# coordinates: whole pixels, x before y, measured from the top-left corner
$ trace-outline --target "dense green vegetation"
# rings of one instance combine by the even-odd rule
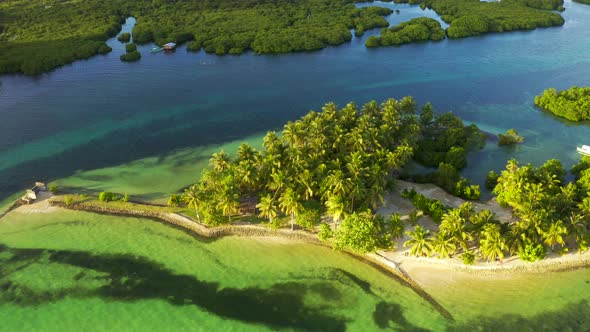
[[[127,32],[123,33],[121,33],[117,38],[118,41],[125,43],[129,42],[131,39],[131,34]]]
[[[249,0],[193,1],[183,0],[175,1],[117,0],[109,1],[89,0],[85,1],[65,0],[9,0],[0,2],[0,73],[21,72],[28,74],[38,74],[74,61],[110,51],[103,41],[116,35],[126,17],[133,16],[138,19],[133,31],[134,43],[156,43],[160,45],[172,41],[179,43],[190,42],[189,48],[194,50],[203,48],[208,52],[238,54],[248,49],[260,53],[278,53],[313,50],[327,46],[341,44],[351,39],[350,29],[354,28],[357,35],[362,35],[365,30],[389,25],[382,16],[392,13],[388,8],[356,8],[351,0],[307,0],[295,2],[282,0],[266,1]]]
[[[579,87],[575,86],[566,90],[558,91],[556,89],[552,88],[545,90],[542,94],[535,97],[534,101],[537,106],[556,115],[567,119],[571,121],[579,121],[590,120],[590,87]]]
[[[549,249],[563,254],[570,248],[576,248],[581,252],[588,250],[590,235],[590,158],[586,157],[572,170],[577,179],[569,184],[565,180],[566,171],[558,160],[550,160],[540,167],[534,167],[529,164],[521,167],[515,159],[508,162],[506,168],[496,180],[495,194],[500,205],[512,207],[517,220],[512,223],[502,223],[496,220],[495,215],[486,209],[475,213],[470,204],[466,203],[455,209],[449,210],[442,218],[439,228],[439,232],[431,236],[428,232],[418,228],[409,234],[411,239],[407,244],[414,255],[448,257],[462,252],[466,254],[476,250],[482,258],[490,260],[501,259],[508,254],[514,254],[526,261],[535,261],[543,258]],[[492,173],[489,178],[496,178]]]
[[[515,129],[509,129],[503,134],[499,134],[498,137],[498,145],[502,146],[507,145],[512,145],[524,142],[524,138],[521,136],[519,134]]]
[[[189,187],[181,196],[172,195],[170,205],[185,205],[194,210],[199,220],[212,225],[231,222],[233,216],[254,213],[267,220],[272,227],[279,227],[289,219],[292,228],[297,224],[308,229],[314,229],[320,224],[322,215],[330,216],[334,223],[334,232],[321,225],[321,237],[333,242],[335,247],[361,252],[389,246],[392,238],[403,236],[403,224],[396,216],[386,219],[372,214],[374,209],[383,203],[383,193],[394,185],[395,177],[414,155],[419,146],[432,157],[445,157],[453,147],[479,146],[481,137],[476,127],[463,125],[462,121],[451,114],[434,116],[430,103],[424,106],[420,115],[416,115],[416,104],[410,96],[400,100],[390,99],[379,105],[375,101],[365,104],[360,110],[352,102],[340,110],[333,104],[327,104],[321,112],[310,112],[299,120],[287,123],[280,135],[270,131],[263,140],[264,151],[258,151],[246,144],[240,145],[236,158],[231,158],[222,151],[213,155],[199,182]],[[426,210],[433,215],[442,215],[442,206],[431,204],[432,208]],[[452,152],[453,159],[462,159],[465,150],[460,153]],[[430,165],[435,162],[422,156],[420,160]],[[454,166],[448,165],[458,175]]]
[[[575,2],[579,3],[586,4],[590,5],[590,0],[572,0]]]
[[[212,223],[224,222],[222,218],[238,214],[243,203],[254,197],[260,216],[277,223],[281,215],[288,217],[292,225],[311,208],[331,216],[336,223],[357,212],[361,217],[368,208],[374,208],[383,201],[382,194],[391,183],[393,171],[398,171],[411,159],[420,131],[419,123],[415,114],[415,103],[409,96],[399,101],[390,99],[380,105],[374,102],[364,105],[360,110],[352,103],[339,110],[332,104],[327,104],[320,113],[311,112],[298,121],[286,123],[280,136],[271,131],[264,137],[264,151],[258,151],[247,145],[240,146],[237,157],[233,160],[223,152],[215,153],[210,162],[210,168],[204,172],[199,183],[189,188],[183,195],[186,203],[198,210],[205,222]]]
[[[135,44],[131,43],[125,45],[126,52],[129,53],[133,52],[137,50],[137,46]]]
[[[141,57],[141,56],[140,52],[135,50],[136,51],[128,52],[126,53],[121,55],[120,58],[122,61],[129,62],[133,62],[138,61]]]
[[[116,5],[123,2],[83,1],[8,0],[0,2],[0,73],[21,72],[30,75],[38,74],[72,62],[79,59],[85,59],[97,54],[107,53],[112,50],[104,42],[107,38],[115,36],[124,20],[124,15]]]
[[[490,32],[503,32],[517,30],[528,30],[540,27],[559,26],[565,24],[562,16],[547,10],[558,9],[563,4],[563,0],[513,0],[493,2],[487,2],[476,0],[426,0],[420,6],[431,8],[440,15],[442,19],[451,26],[446,30],[448,38],[460,38],[479,35]]]
[[[381,36],[372,36],[367,39],[365,43],[366,47],[372,47],[400,45],[418,41],[426,41],[430,40],[435,41],[439,41],[445,38],[445,33],[439,22],[431,18],[422,17],[409,20],[391,28],[381,29]]]

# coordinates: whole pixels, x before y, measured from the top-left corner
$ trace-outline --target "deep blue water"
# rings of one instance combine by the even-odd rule
[[[315,52],[271,56],[250,54],[220,57],[203,53],[189,53],[182,47],[173,53],[149,53],[150,45],[139,47],[143,57],[138,63],[124,63],[118,60],[124,46],[115,40],[108,41],[114,49],[110,54],[75,63],[35,78],[18,75],[0,76],[0,198],[27,187],[33,179],[52,180],[70,175],[77,171],[116,165],[145,157],[165,154],[174,149],[226,142],[279,127],[285,121],[294,119],[332,100],[341,106],[352,100],[360,104],[371,100],[412,95],[421,103],[431,100],[438,112],[450,111],[494,134],[515,127],[525,138],[525,143],[515,148],[499,148],[490,143],[481,153],[472,154],[465,175],[480,184],[489,169],[502,169],[506,160],[513,157],[526,162],[540,163],[550,158],[560,158],[568,168],[580,158],[575,151],[576,144],[590,143],[590,127],[586,124],[571,124],[537,110],[533,104],[533,97],[548,87],[565,88],[575,85],[590,85],[590,7],[566,1],[565,26],[517,32],[369,50],[364,47],[364,40],[376,30],[347,44]],[[423,12],[418,6],[374,3],[402,11],[387,18],[393,24],[424,15],[436,18],[432,11]]]

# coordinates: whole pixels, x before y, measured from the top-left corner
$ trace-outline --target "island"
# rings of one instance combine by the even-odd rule
[[[176,2],[173,7],[162,1],[144,2],[139,0],[125,1],[63,1],[53,5],[41,0],[0,2],[0,12],[3,19],[0,25],[0,73],[20,73],[36,75],[75,61],[111,51],[104,41],[117,35],[126,18],[132,16],[138,18],[131,34],[125,33],[118,37],[125,43],[131,36],[136,44],[154,43],[160,46],[172,42],[179,45],[185,43],[190,51],[204,50],[218,55],[231,54],[237,55],[249,50],[258,53],[280,53],[310,51],[348,42],[352,39],[352,28],[357,37],[363,35],[366,30],[386,27],[390,24],[382,17],[394,13],[391,9],[380,7],[357,8],[351,0],[327,2],[320,0],[307,0],[299,2],[279,1],[266,4],[251,0],[244,1],[226,0],[215,2]],[[482,2],[478,0],[430,0],[418,2],[424,8],[432,8],[450,26],[445,33],[450,38],[462,38],[490,32],[502,32],[563,25],[564,17],[550,10],[562,9],[563,0],[515,0],[496,2]],[[419,18],[384,31],[384,36],[367,39],[367,47],[395,45],[416,41],[444,39],[444,35],[439,26],[427,18]]]
[[[204,49],[208,52],[220,54],[238,54],[248,50],[260,53],[280,53],[316,50],[329,45],[338,45],[352,40],[351,28],[359,36],[369,29],[389,26],[383,16],[393,13],[390,9],[377,7],[365,8],[356,8],[352,1],[338,1],[306,0],[297,2],[285,1],[268,2],[224,0],[212,2],[194,1],[175,2],[173,6],[164,1],[119,0],[111,1],[61,1],[53,5],[41,0],[0,2],[0,73],[12,73],[19,72],[29,75],[36,75],[69,63],[112,50],[104,43],[107,39],[116,36],[126,18],[132,16],[137,18],[137,23],[132,31],[133,41],[138,44],[154,43],[160,46],[170,42],[179,44],[190,42],[188,46],[190,50]]]
[[[468,188],[479,191],[478,186],[467,186],[453,165],[463,166],[448,156],[462,155],[470,145],[481,146],[481,134],[475,125],[466,126],[450,112],[434,115],[432,105],[426,104],[417,115],[414,98],[406,97],[400,100],[389,99],[379,104],[373,101],[359,108],[351,102],[339,110],[334,103],[325,104],[321,112],[311,111],[299,120],[286,123],[281,133],[270,132],[264,137],[261,152],[246,143],[240,146],[235,157],[221,151],[213,154],[200,180],[180,193],[171,196],[167,207],[134,202],[127,194],[103,192],[96,197],[67,193],[53,197],[52,204],[67,208],[102,213],[156,218],[192,230],[203,236],[212,237],[234,234],[275,234],[328,245],[359,255],[379,252],[393,261],[407,260],[399,254],[455,261],[458,257],[466,265],[517,257],[520,264],[541,260],[549,254],[565,255],[570,250],[587,252],[590,238],[590,157],[584,157],[571,171],[575,180],[566,181],[567,172],[558,160],[550,160],[538,167],[510,160],[500,175],[490,171],[486,183],[496,196],[491,200],[479,203],[479,195],[469,202],[457,196],[468,196],[455,188]],[[432,165],[442,159],[446,160],[429,178],[440,182],[440,187],[401,180],[402,173],[410,161]]]
[[[524,138],[514,129],[512,128],[507,130],[504,134],[499,134],[498,137],[498,145],[500,146],[513,145],[518,144],[524,142]]]
[[[546,89],[541,95],[536,96],[534,100],[535,105],[544,110],[552,113],[560,117],[576,122],[590,120],[590,87],[580,87],[574,86],[561,92],[553,88]]]
[[[408,43],[419,41],[439,41],[445,39],[445,32],[441,27],[439,22],[431,18],[422,17],[403,22],[394,27],[381,30],[381,36],[370,36],[365,43],[366,47],[372,48],[382,46],[397,46]]]

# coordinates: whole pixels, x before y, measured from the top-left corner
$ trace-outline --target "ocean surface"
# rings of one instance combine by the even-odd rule
[[[212,152],[222,149],[232,153],[242,141],[257,145],[264,134],[332,100],[340,105],[413,95],[419,103],[432,102],[438,112],[451,111],[488,132],[496,134],[515,127],[525,139],[524,145],[501,149],[491,141],[484,150],[471,154],[464,176],[482,185],[488,170],[500,171],[510,157],[537,165],[556,157],[568,168],[579,160],[575,145],[590,144],[590,125],[562,120],[534,108],[533,97],[551,86],[559,89],[590,84],[590,7],[566,0],[565,25],[561,27],[367,50],[363,41],[378,30],[371,31],[347,44],[314,52],[271,56],[251,54],[218,57],[201,52],[189,54],[183,46],[172,53],[148,53],[153,45],[139,46],[143,58],[135,64],[119,61],[125,46],[112,38],[113,53],[74,63],[38,77],[0,75],[0,210],[35,180],[53,181],[69,191],[115,191],[158,203],[197,179]],[[149,220],[108,217],[70,212],[31,215],[11,214],[0,220],[0,329],[31,331],[124,330],[277,330],[342,330],[365,331],[391,328],[404,331],[427,330],[590,330],[590,269],[493,281],[444,280],[444,287],[426,288],[454,317],[454,321],[444,318],[436,308],[398,280],[352,258],[321,247],[232,238],[206,242]],[[386,18],[393,24],[424,15],[439,19],[433,11],[422,11],[418,6],[376,2],[372,4],[401,10]],[[122,31],[130,31],[135,21],[129,18]]]

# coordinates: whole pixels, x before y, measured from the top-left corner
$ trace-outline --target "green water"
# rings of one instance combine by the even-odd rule
[[[9,213],[0,223],[0,330],[13,331],[136,331],[187,330],[241,331],[282,330],[362,331],[395,330],[405,331],[482,330],[507,331],[548,330],[580,331],[589,328],[590,274],[586,269],[567,272],[510,276],[497,279],[479,279],[460,274],[448,276],[438,272],[428,276],[423,288],[454,317],[455,321],[446,320],[433,306],[400,281],[354,258],[323,247],[283,241],[229,237],[214,241],[202,241],[185,232],[155,221],[95,215],[81,212],[60,211],[44,214]]]
[[[326,248],[316,246],[255,239],[227,238],[210,242],[203,242],[180,230],[152,221],[130,218],[122,218],[67,211],[41,215],[10,214],[0,222],[0,262],[0,318],[2,329],[15,330],[71,331],[84,330],[197,330],[252,331],[278,329],[339,331],[346,330],[378,330],[387,326],[410,330],[441,328],[446,320],[428,303],[407,287],[372,267]]]
[[[86,171],[79,171],[69,177],[58,180],[54,182],[60,188],[68,192],[95,194],[102,191],[112,191],[120,193],[127,193],[134,199],[138,199],[161,203],[166,203],[171,194],[176,192],[198,180],[203,169],[207,167],[210,158],[212,154],[221,150],[231,155],[235,155],[240,144],[245,143],[260,149],[263,135],[257,135],[219,145],[210,145],[202,147],[180,149],[161,156],[145,158],[116,166]]]

